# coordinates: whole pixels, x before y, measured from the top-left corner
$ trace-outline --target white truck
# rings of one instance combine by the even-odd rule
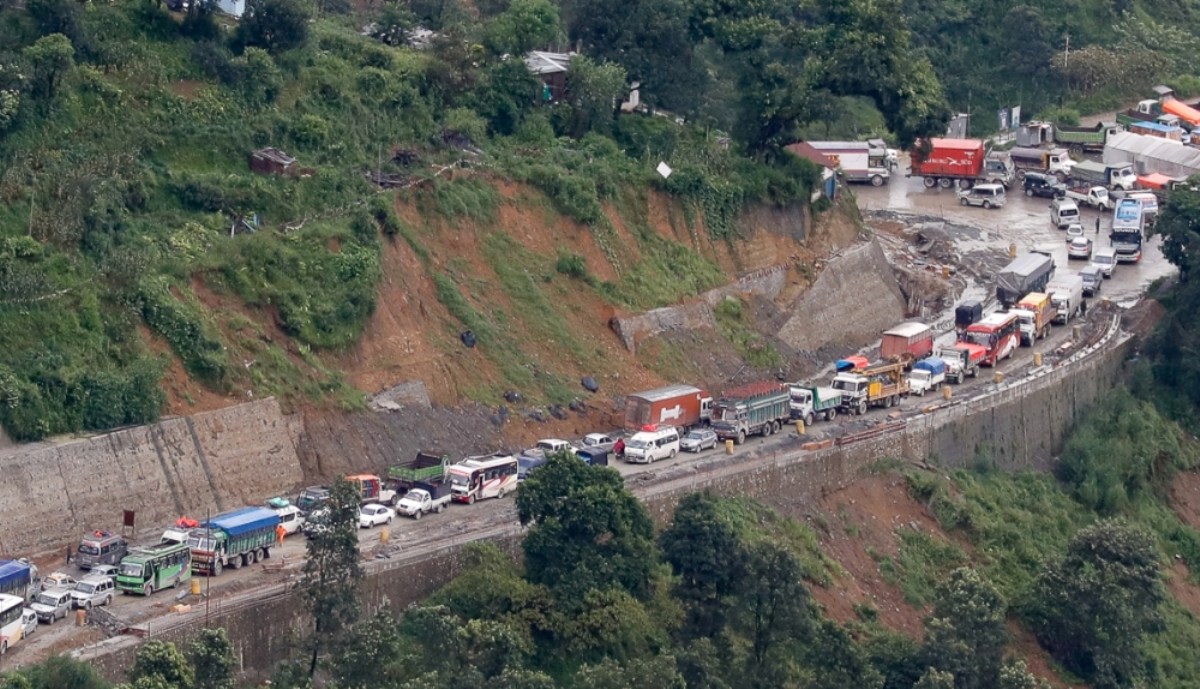
[[[874,186],[881,186],[889,181],[891,170],[888,157],[889,152],[885,144],[877,140],[868,142],[852,141],[807,141],[809,145],[837,164],[838,170],[847,182],[868,182]]]
[[[944,378],[961,385],[965,377],[977,377],[984,350],[976,345],[961,342],[954,345],[938,347],[933,354],[945,364]]]
[[[451,501],[452,495],[449,484],[443,482],[423,483],[418,484],[408,491],[395,505],[396,514],[411,517],[418,520],[425,514],[432,512],[441,513]]]
[[[1057,312],[1054,322],[1065,325],[1080,312],[1083,299],[1083,279],[1077,274],[1061,275],[1053,280],[1047,285],[1045,292],[1050,295],[1053,307]]]
[[[946,379],[947,363],[939,357],[929,357],[915,363],[912,370],[909,374],[909,385],[911,394],[921,396],[930,391],[937,391]]]
[[[789,399],[790,419],[795,420],[804,420],[806,425],[811,425],[816,418],[823,418],[828,421],[836,417],[838,408],[842,401],[842,392],[833,388],[808,386],[800,383],[789,385]]]
[[[1069,183],[1064,189],[1064,196],[1080,204],[1089,206],[1098,210],[1106,211],[1113,209],[1113,200],[1106,188],[1087,184],[1079,185]]]

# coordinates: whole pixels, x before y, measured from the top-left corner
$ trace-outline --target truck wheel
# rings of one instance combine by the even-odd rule
[[[938,185],[943,189],[949,189],[953,186],[954,182],[951,178],[940,178],[938,181]]]
[[[413,516],[414,520],[420,520],[423,514],[422,510],[418,509],[414,514]]]
[[[252,550],[246,554],[246,561],[247,565],[251,565],[257,563],[257,551]]]
[[[475,502],[475,495],[471,494],[468,498],[468,505],[473,505]]]
[[[964,190],[970,189],[973,185],[972,180],[963,179],[959,179],[957,183],[958,188]]]
[[[442,513],[442,512],[444,508],[444,504],[438,504],[436,508],[435,507],[435,512],[439,514]]]
[[[1084,153],[1083,145],[1079,144],[1072,144],[1069,148],[1069,152],[1076,157],[1082,157]]]
[[[805,425],[811,427],[814,422],[814,416],[812,412],[806,414],[804,419]]]
[[[270,547],[263,547],[260,552],[259,560],[266,560],[270,558]]]
[[[857,415],[865,415],[868,406],[866,400],[859,402],[857,409]]]
[[[214,577],[220,575],[222,571],[222,563],[218,559],[213,565],[213,566],[209,575]]]
[[[837,414],[836,408],[831,408],[825,412],[825,421],[833,421]]]
[[[871,184],[876,187],[882,186],[884,181],[881,175],[874,175],[871,179]]]
[[[745,442],[745,431],[739,431],[736,441],[739,446]]]
[[[936,179],[929,177],[922,178],[924,186],[927,188],[933,188],[936,184]]]

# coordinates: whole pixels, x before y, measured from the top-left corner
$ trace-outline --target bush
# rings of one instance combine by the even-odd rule
[[[189,373],[210,386],[220,387],[226,382],[229,368],[223,345],[205,326],[195,308],[181,302],[171,294],[169,281],[162,277],[152,277],[143,280],[137,291],[136,299],[143,318],[148,326],[168,342]]]

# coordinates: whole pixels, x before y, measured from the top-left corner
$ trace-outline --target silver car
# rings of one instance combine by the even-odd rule
[[[1006,194],[1004,186],[997,184],[980,184],[968,189],[959,190],[958,195],[960,204],[964,206],[980,206],[986,209],[1003,207],[1006,203]]]
[[[65,619],[71,607],[71,590],[64,588],[53,588],[40,592],[29,607],[35,612],[39,621],[51,624],[58,619]]]
[[[709,429],[699,429],[688,432],[680,441],[680,448],[683,450],[697,453],[705,449],[715,448],[718,439],[715,432]]]
[[[90,609],[95,606],[107,605],[112,602],[115,590],[114,580],[108,577],[100,576],[88,576],[76,583],[75,588],[71,591],[72,605],[76,608]]]

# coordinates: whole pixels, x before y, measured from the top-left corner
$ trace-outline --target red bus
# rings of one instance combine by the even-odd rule
[[[1016,313],[994,313],[967,327],[964,342],[982,347],[987,351],[980,363],[985,366],[994,366],[1001,360],[1012,355],[1020,343],[1019,321]]]

